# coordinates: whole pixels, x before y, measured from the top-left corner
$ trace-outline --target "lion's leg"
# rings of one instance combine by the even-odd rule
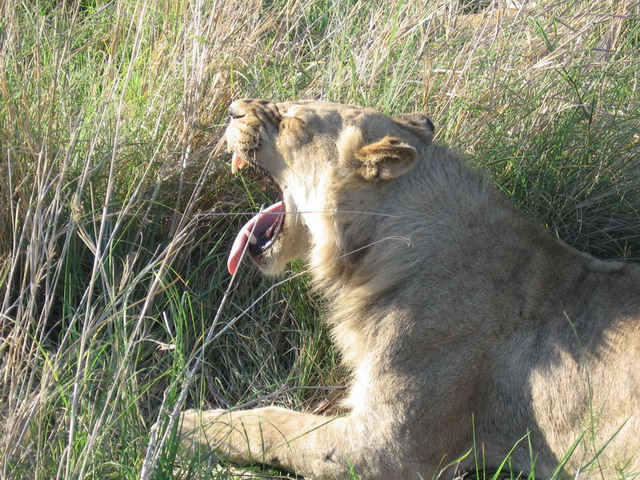
[[[364,434],[364,430],[350,417],[327,417],[301,413],[274,407],[231,412],[220,410],[201,411],[191,410],[183,412],[181,420],[181,438],[184,445],[192,448],[198,445],[213,449],[222,456],[236,463],[258,463],[270,465],[308,477],[321,479],[348,478],[351,469],[367,478],[385,478],[381,469],[386,463],[382,457],[386,448],[376,448],[374,440]]]

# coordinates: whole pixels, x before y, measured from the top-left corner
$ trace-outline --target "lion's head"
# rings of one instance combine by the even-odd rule
[[[435,131],[432,123],[426,116],[410,114],[390,117],[370,109],[315,101],[302,101],[275,103],[263,100],[244,99],[233,102],[229,109],[231,120],[225,134],[228,149],[233,152],[232,172],[251,164],[272,179],[280,191],[281,201],[267,208],[244,226],[236,239],[228,261],[229,272],[235,272],[243,250],[247,248],[255,264],[266,274],[279,274],[291,260],[302,258],[317,266],[353,254],[365,247],[351,241],[358,224],[358,214],[381,212],[385,186],[414,168],[422,150],[431,143]]]

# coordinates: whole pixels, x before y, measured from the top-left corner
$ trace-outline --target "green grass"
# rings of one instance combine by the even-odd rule
[[[150,479],[172,478],[179,463],[183,479],[228,478],[210,460],[177,456],[174,436],[163,436],[179,398],[191,405],[225,406],[275,402],[299,408],[327,408],[322,399],[340,395],[323,387],[343,384],[344,374],[318,321],[322,299],[309,295],[304,274],[274,283],[244,264],[220,311],[230,278],[224,269],[228,248],[239,225],[262,203],[265,194],[247,178],[230,178],[227,156],[215,150],[231,99],[247,95],[277,99],[308,97],[372,106],[387,112],[418,111],[430,114],[438,128],[437,141],[451,143],[489,173],[502,191],[570,244],[605,258],[640,258],[640,43],[639,6],[633,2],[539,2],[533,7],[507,10],[491,7],[478,14],[465,14],[454,0],[373,2],[311,0],[231,1],[88,0],[76,2],[7,0],[0,7],[0,400],[0,479],[134,479],[144,470]],[[190,385],[186,383],[195,358],[203,359]],[[203,356],[197,356],[206,336],[210,338]]]

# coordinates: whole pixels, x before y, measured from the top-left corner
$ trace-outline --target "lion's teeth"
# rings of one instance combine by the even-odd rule
[[[246,166],[248,163],[245,159],[236,153],[234,152],[232,157],[231,164],[231,168],[232,174],[233,174],[240,169]]]
[[[257,242],[257,238],[254,234],[250,232],[246,232],[249,242],[251,245],[255,245]]]

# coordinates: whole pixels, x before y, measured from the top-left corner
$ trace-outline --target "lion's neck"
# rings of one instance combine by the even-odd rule
[[[330,298],[352,296],[352,290],[362,287],[371,296],[378,296],[385,290],[394,289],[404,282],[418,278],[426,272],[423,264],[431,262],[429,258],[458,243],[471,223],[491,223],[490,216],[497,217],[506,206],[483,177],[463,163],[456,152],[441,146],[432,146],[424,151],[422,160],[414,171],[391,182],[369,190],[361,189],[356,193],[350,191],[348,202],[328,192],[325,207],[326,214],[321,217],[316,216],[314,227],[309,229],[314,235],[309,262],[316,287]]]
[[[354,367],[367,349],[384,337],[378,333],[392,323],[418,316],[426,328],[443,329],[441,316],[445,310],[460,312],[461,321],[446,328],[461,336],[477,333],[479,316],[464,311],[463,296],[473,301],[481,298],[508,294],[509,285],[501,285],[499,280],[509,273],[501,270],[503,265],[527,259],[528,252],[518,250],[517,244],[528,245],[526,235],[540,229],[514,210],[480,175],[465,165],[455,153],[443,147],[433,147],[418,167],[422,170],[380,190],[380,195],[368,206],[375,215],[357,214],[327,217],[324,234],[316,240],[310,263],[316,287],[327,295],[330,301],[329,322],[347,365]],[[356,210],[351,206],[342,206],[342,210]],[[496,279],[491,286],[487,279]],[[462,297],[455,299],[456,291]]]

